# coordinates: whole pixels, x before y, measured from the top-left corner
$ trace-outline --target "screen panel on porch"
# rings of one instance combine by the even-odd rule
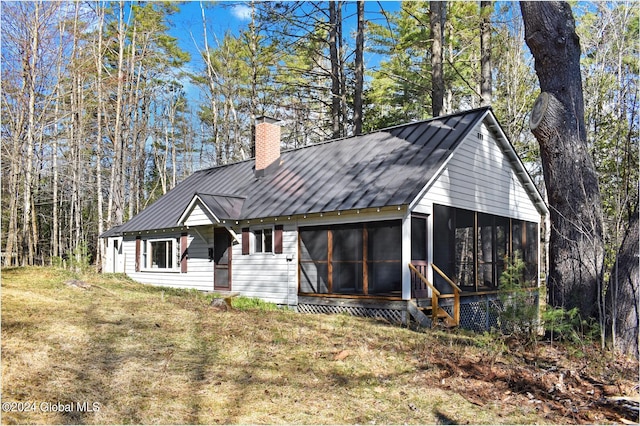
[[[517,258],[524,261],[524,268],[521,278],[525,285],[535,286],[537,282],[538,260],[538,224],[499,216],[439,205],[434,205],[434,263],[459,286],[465,291],[495,290],[499,287],[500,277],[507,266],[506,261]],[[436,275],[434,279],[436,287],[444,293],[452,292],[444,279]]]
[[[368,244],[367,243],[368,289],[368,294],[392,294],[395,292],[400,292],[402,288],[402,266],[401,257],[402,239],[401,226],[400,222],[384,222],[380,223],[373,223],[367,224]]]
[[[299,262],[300,288],[300,292],[305,293],[329,293],[328,282],[328,229],[324,228],[307,229],[301,229],[299,233],[300,249]]]
[[[388,295],[400,295],[402,283],[401,248],[402,242],[401,221],[386,221],[382,222],[300,228],[299,234],[300,251],[299,262],[300,292],[318,294]]]

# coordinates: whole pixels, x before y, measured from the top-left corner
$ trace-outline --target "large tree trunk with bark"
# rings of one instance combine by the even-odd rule
[[[550,304],[557,307],[571,308],[578,307],[583,317],[593,317],[597,315],[598,297],[602,289],[604,251],[601,200],[595,167],[588,151],[584,121],[584,106],[580,67],[580,46],[570,5],[565,2],[552,1],[548,2],[520,2],[525,28],[525,39],[535,59],[535,69],[540,83],[541,93],[534,106],[530,122],[532,131],[539,141],[546,187],[549,199],[551,225],[549,271],[548,283]]]
[[[609,283],[607,295],[607,305],[608,317],[607,332],[613,343],[614,348],[626,353],[639,356],[640,337],[639,333],[640,325],[640,273],[638,260],[640,256],[639,237],[639,212],[637,211],[631,217],[629,226],[617,255],[616,263],[613,269]]]

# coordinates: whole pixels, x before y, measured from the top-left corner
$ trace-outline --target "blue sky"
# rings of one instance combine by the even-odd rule
[[[202,62],[199,57],[198,48],[202,49],[204,45],[201,1],[190,1],[180,5],[180,13],[171,17],[173,25],[169,32],[173,36],[177,38],[182,49],[187,51],[191,54],[192,68],[202,69]],[[213,43],[214,35],[220,38],[228,31],[236,33],[247,25],[250,19],[251,10],[247,3],[215,2],[203,2],[209,35],[209,44]]]
[[[189,67],[191,71],[198,71],[204,69],[198,50],[204,47],[201,1],[190,1],[180,4],[180,13],[171,17],[172,27],[169,32],[173,36],[177,38],[182,49],[188,51],[191,55],[192,60]],[[251,17],[251,10],[250,1],[218,1],[214,2],[203,2],[207,24],[207,30],[209,34],[209,43],[211,47],[215,47],[215,36],[221,40],[226,31],[236,34],[249,24]],[[378,11],[381,3],[386,11],[399,10],[400,1],[366,1],[365,6],[365,13]],[[345,19],[345,37],[355,28],[355,17]],[[353,4],[347,5],[350,9],[354,9]],[[370,19],[375,17],[369,15]]]

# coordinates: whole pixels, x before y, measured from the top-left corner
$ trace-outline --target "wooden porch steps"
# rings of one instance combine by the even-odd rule
[[[439,306],[438,307],[435,316],[431,306],[423,307],[419,307],[415,301],[411,300],[408,303],[408,311],[410,314],[419,325],[423,327],[429,327],[433,328],[437,326],[442,326],[448,328],[452,328],[458,326],[458,325],[454,318],[445,310]]]
[[[447,328],[456,327],[460,324],[460,288],[437,267],[432,263],[431,265],[434,271],[441,275],[451,287],[453,291],[453,315],[449,314],[439,303],[441,293],[424,275],[417,267],[410,263],[409,266],[412,276],[412,294],[414,298],[424,294],[430,294],[430,304],[425,306],[416,299],[409,301],[407,310],[421,326],[428,326],[430,322],[431,327],[442,325]]]
[[[443,326],[447,328],[452,328],[458,325],[452,316],[446,311],[442,307],[438,307],[435,317],[439,320],[438,322]],[[427,308],[422,308],[427,315],[432,314],[431,307]]]

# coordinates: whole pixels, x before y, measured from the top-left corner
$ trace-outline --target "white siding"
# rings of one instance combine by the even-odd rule
[[[126,274],[136,281],[143,283],[162,286],[193,289],[208,291],[213,291],[213,262],[208,259],[208,248],[213,246],[212,227],[200,227],[199,233],[189,232],[187,240],[188,248],[187,273],[173,272],[141,271],[136,273],[135,268],[136,243],[135,236],[128,236],[123,239],[123,253],[125,261]],[[179,238],[181,234],[166,234],[154,233],[148,238]],[[145,234],[141,238],[146,239]],[[204,241],[203,237],[209,241]]]
[[[415,211],[430,212],[432,204],[439,204],[535,222],[540,222],[540,215],[514,170],[512,164],[504,153],[492,132],[482,122],[481,126],[471,132],[454,153],[448,164],[417,205]]]
[[[103,272],[108,273],[124,273],[124,259],[122,243],[122,237],[112,237],[107,239],[105,256],[103,262]]]
[[[216,222],[209,212],[204,209],[199,201],[194,205],[194,206],[185,221],[184,220],[184,225],[189,226],[210,225]]]
[[[298,241],[296,223],[289,223],[284,225],[283,234],[283,254],[261,253],[252,253],[248,255],[242,255],[242,244],[233,245],[232,263],[232,292],[240,292],[243,296],[259,298],[263,300],[281,305],[297,305],[298,278],[297,273],[297,250]],[[241,236],[241,232],[239,229],[235,231]]]
[[[297,305],[297,225],[293,222],[284,226],[283,235],[283,254],[259,254],[242,255],[242,244],[234,241],[232,248],[232,278],[231,291],[249,297],[256,297],[269,302],[284,305]],[[155,285],[213,291],[214,265],[208,256],[208,249],[213,247],[213,226],[202,226],[188,231],[188,247],[189,253],[187,273],[146,271],[135,272],[135,248],[136,244],[134,236],[125,237],[123,248],[127,275],[139,282]],[[153,238],[179,237],[179,234],[153,234]],[[242,234],[240,229],[235,230],[240,240]]]

